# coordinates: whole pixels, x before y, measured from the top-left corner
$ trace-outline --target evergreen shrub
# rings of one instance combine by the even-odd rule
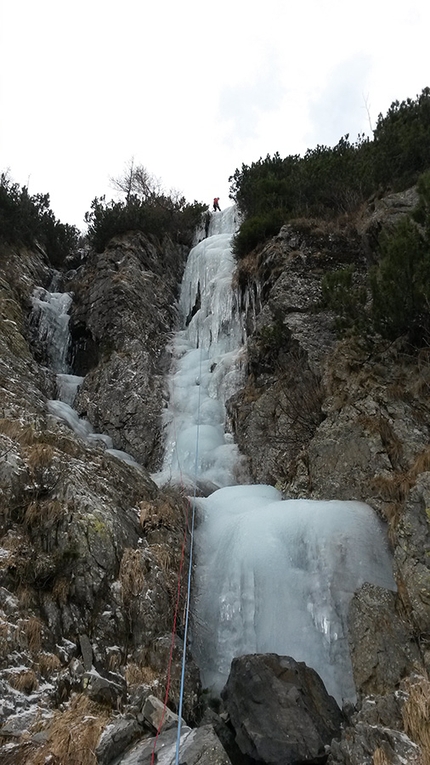
[[[272,236],[279,219],[279,226],[294,217],[314,216],[328,218],[355,211],[371,194],[381,194],[388,190],[402,190],[415,183],[420,175],[430,168],[430,89],[426,87],[416,99],[393,103],[385,117],[379,115],[372,140],[360,134],[352,143],[347,134],[333,147],[319,145],[307,151],[303,157],[294,154],[282,159],[278,152],[248,165],[243,164],[230,178],[230,196],[237,204],[243,218],[242,229],[235,237],[235,251],[238,258],[246,255],[249,250]]]
[[[79,232],[77,228],[68,224],[62,224],[55,216],[50,207],[50,199],[48,194],[38,194],[30,196],[26,187],[21,187],[16,183],[12,182],[6,173],[1,173],[0,178],[0,241],[12,244],[32,246],[36,243],[45,249],[51,264],[55,267],[61,266],[67,256],[72,254],[78,246]]]
[[[148,235],[153,235],[161,239],[167,234],[176,242],[190,246],[195,228],[201,220],[202,214],[207,210],[207,206],[196,201],[192,204],[187,203],[184,198],[176,199],[168,195],[160,194],[143,200],[136,195],[130,195],[126,201],[112,201],[106,202],[104,196],[94,199],[91,206],[91,211],[86,213],[85,217],[88,224],[88,240],[97,252],[102,252],[112,237],[131,231],[141,231]]]

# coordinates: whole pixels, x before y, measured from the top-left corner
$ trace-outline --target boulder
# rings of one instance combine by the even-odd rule
[[[129,719],[119,718],[105,728],[101,736],[95,752],[98,765],[108,765],[126,749],[134,740],[142,735],[142,728],[134,718]]]
[[[157,731],[160,729],[165,730],[177,726],[179,721],[178,716],[165,706],[157,697],[150,695],[145,701],[142,711],[145,721]]]
[[[327,692],[317,673],[302,662],[296,662],[293,658],[274,654],[257,654],[239,657],[233,660],[228,681],[222,693],[223,699],[236,735],[236,741],[242,753],[259,762],[287,765],[313,760],[325,756],[325,746],[329,745],[334,737],[339,737],[343,716],[336,702]]]

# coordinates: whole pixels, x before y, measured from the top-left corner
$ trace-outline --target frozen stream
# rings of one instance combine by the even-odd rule
[[[80,437],[89,442],[101,442],[105,444],[107,452],[132,465],[140,467],[131,455],[121,450],[114,449],[112,439],[107,435],[94,432],[92,425],[87,419],[79,417],[78,413],[72,408],[79,387],[84,381],[83,377],[71,374],[68,365],[68,353],[70,341],[69,326],[69,312],[73,297],[70,292],[51,292],[41,287],[34,289],[32,297],[32,321],[37,327],[39,342],[46,354],[50,367],[56,374],[56,399],[48,400],[48,409],[50,413],[63,421]]]
[[[361,502],[283,500],[279,492],[271,486],[238,485],[242,471],[240,455],[230,433],[225,432],[225,402],[240,386],[242,376],[244,332],[237,297],[231,283],[235,263],[231,251],[231,238],[236,228],[235,207],[213,214],[208,236],[191,251],[182,282],[180,305],[182,327],[173,340],[173,368],[169,379],[170,403],[165,413],[166,445],[163,469],[155,478],[161,484],[170,481],[190,487],[197,485],[219,489],[206,498],[196,499],[200,520],[196,536],[196,566],[193,605],[193,653],[201,669],[203,684],[218,694],[227,678],[232,657],[246,653],[271,652],[288,655],[313,667],[320,674],[328,690],[339,701],[356,699],[346,633],[347,610],[354,591],[365,581],[395,590],[390,557],[384,531],[373,509]]]

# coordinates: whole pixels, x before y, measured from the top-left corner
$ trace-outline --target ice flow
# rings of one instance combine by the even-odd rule
[[[236,227],[236,207],[231,207],[212,216],[208,237],[191,250],[184,273],[179,304],[180,319],[183,328],[176,333],[172,344],[173,366],[169,381],[169,404],[163,415],[166,431],[165,455],[162,471],[153,477],[160,485],[169,481],[191,486],[196,482],[216,488],[236,483],[235,468],[241,458],[231,435],[225,432],[225,403],[239,386],[243,367],[243,330],[237,294],[232,288],[232,277],[235,264],[231,249],[231,240]]]

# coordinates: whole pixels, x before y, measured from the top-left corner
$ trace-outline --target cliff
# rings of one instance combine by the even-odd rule
[[[115,238],[102,254],[90,253],[78,269],[62,275],[64,289],[74,291],[71,323],[73,371],[86,376],[75,405],[80,413],[140,463],[140,469],[117,459],[99,445],[84,441],[47,411],[46,401],[55,396],[55,379],[35,341],[30,298],[34,286],[48,286],[53,273],[42,250],[3,248],[1,259],[2,352],[1,357],[2,414],[0,425],[2,511],[0,571],[0,681],[3,700],[2,763],[76,762],[111,763],[134,740],[154,731],[141,713],[149,694],[164,698],[187,502],[178,491],[159,490],[148,474],[159,467],[161,455],[161,419],[169,357],[165,347],[176,320],[175,303],[185,256],[183,249],[136,233]],[[355,336],[339,339],[333,314],[322,307],[322,278],[326,272],[354,262],[359,277],[374,263],[377,232],[411,209],[416,201],[414,190],[381,200],[340,224],[303,219],[287,225],[263,248],[240,260],[235,278],[246,315],[248,334],[248,371],[244,386],[228,403],[231,426],[254,481],[276,484],[287,497],[358,499],[370,503],[388,524],[398,590],[396,594],[366,584],[354,597],[350,611],[350,646],[359,701],[356,710],[350,708],[341,738],[331,746],[330,763],[420,762],[419,744],[428,758],[430,634],[429,507],[430,501],[428,388],[430,368],[427,352],[413,355],[401,341],[390,343],[375,336],[370,345]],[[188,662],[184,718],[193,725],[201,719],[201,697],[197,668]],[[120,744],[94,754],[101,731],[118,718],[131,721]],[[180,601],[168,703],[177,709],[183,604]],[[88,736],[86,758],[60,746],[72,724],[77,742]]]

